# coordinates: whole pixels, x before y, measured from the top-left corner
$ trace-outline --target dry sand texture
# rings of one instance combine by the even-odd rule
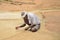
[[[2,11],[3,12],[8,12],[6,11],[11,12],[25,11],[24,10],[28,11],[35,12],[35,13],[39,18],[40,20],[41,18],[41,29],[37,32],[33,33],[28,31],[24,31],[23,29],[16,30],[15,27],[18,25],[22,25],[20,24],[24,23],[22,18],[16,19],[0,19],[0,40],[60,40],[60,0],[32,0],[34,1],[30,0],[13,0],[12,4],[9,0],[9,2],[5,1],[0,2],[0,12],[1,10],[0,15]],[[20,5],[22,4],[20,3],[15,3],[15,1],[21,2],[21,1],[25,3],[25,4]],[[33,4],[29,4],[29,2],[33,2]],[[43,16],[44,14],[44,18]],[[14,13],[13,12],[13,14],[14,14]],[[17,14],[18,14],[18,13],[17,12]]]

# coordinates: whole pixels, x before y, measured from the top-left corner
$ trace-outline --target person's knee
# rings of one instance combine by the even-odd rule
[[[38,30],[36,28],[32,28],[31,30],[32,32],[36,32]]]

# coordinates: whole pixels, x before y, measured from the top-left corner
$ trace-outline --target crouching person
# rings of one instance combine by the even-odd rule
[[[16,29],[23,27],[27,26],[26,25],[26,24],[30,27],[25,28],[25,30],[30,30],[28,31],[34,32],[38,31],[40,28],[40,21],[37,16],[32,13],[28,12],[21,12],[21,15],[24,21],[24,24],[20,26],[16,27]]]

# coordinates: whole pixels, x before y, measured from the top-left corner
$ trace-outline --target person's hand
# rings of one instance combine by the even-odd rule
[[[16,28],[16,30],[20,28],[18,25]]]

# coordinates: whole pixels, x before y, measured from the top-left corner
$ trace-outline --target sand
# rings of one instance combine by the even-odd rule
[[[60,8],[59,10],[60,6],[60,1],[59,3],[60,0],[49,0],[51,1],[47,0],[46,1],[44,0],[38,1],[36,0],[33,2],[37,4],[33,5],[26,4],[20,5],[15,5],[8,3],[10,2],[5,2],[1,3],[0,7],[0,11],[5,12],[9,11],[7,12],[13,12],[24,11],[24,10],[28,11],[35,12],[35,13],[39,18],[40,20],[41,18],[41,28],[39,29],[40,30],[34,33],[29,31],[25,31],[24,28],[22,28],[18,30],[15,29],[15,27],[24,23],[22,18],[18,19],[0,19],[0,40],[60,40]],[[20,1],[22,0],[17,0]],[[28,1],[31,2],[30,0]],[[43,16],[44,14],[44,18]],[[25,0],[23,0],[23,1],[24,1]],[[40,4],[41,4],[41,5],[40,6]]]

